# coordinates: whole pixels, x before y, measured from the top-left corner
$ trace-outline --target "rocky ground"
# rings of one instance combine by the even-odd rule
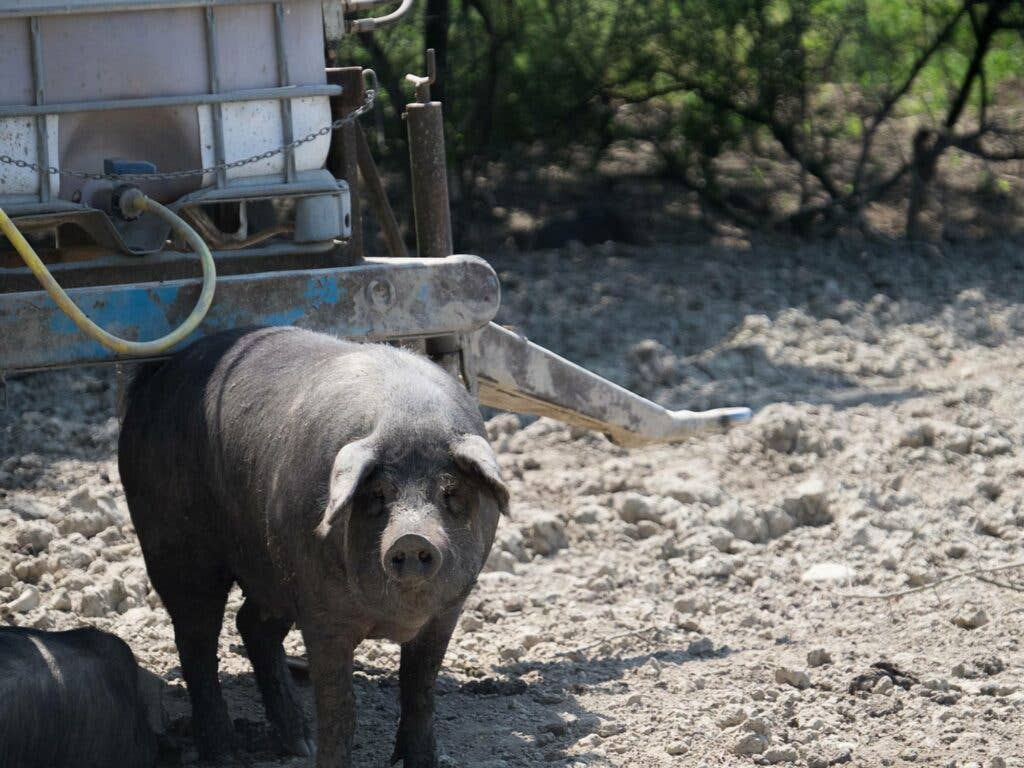
[[[502,319],[542,344],[676,408],[749,403],[758,413],[745,428],[677,445],[625,452],[598,435],[504,414],[489,419],[489,432],[511,480],[514,506],[453,641],[439,689],[438,730],[446,767],[497,768],[539,765],[634,766],[1024,766],[1024,569],[958,575],[1024,561],[1024,426],[1017,414],[1024,391],[1024,248],[1005,242],[943,250],[857,245],[575,249],[495,258],[505,289]],[[149,586],[117,478],[113,372],[93,370],[10,379],[0,445],[0,610],[8,623],[59,629],[88,622],[124,637],[142,663],[168,680],[167,707],[186,762],[190,759],[186,702],[169,620]],[[367,642],[360,650],[356,683],[360,714],[356,766],[385,766],[397,717],[397,647]],[[229,615],[222,638],[222,678],[252,766],[300,766],[271,753],[252,676]],[[293,632],[288,649],[301,654],[301,639]]]

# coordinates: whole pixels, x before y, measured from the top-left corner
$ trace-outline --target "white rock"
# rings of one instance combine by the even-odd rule
[[[39,582],[43,575],[52,572],[53,569],[50,557],[44,555],[37,557],[29,558],[18,563],[14,566],[13,571],[15,575],[20,580],[30,584],[35,584]]]
[[[40,605],[41,600],[39,591],[34,586],[26,586],[16,598],[6,605],[10,611],[17,613],[26,613],[34,609]]]
[[[101,512],[94,512],[74,511],[62,518],[58,524],[58,528],[62,534],[79,533],[89,539],[105,529],[110,525],[110,520]]]
[[[529,562],[530,558],[522,532],[514,526],[506,526],[502,525],[496,533],[494,544],[492,550],[497,549],[508,553],[519,562],[524,563]]]
[[[775,539],[780,537],[792,530],[795,526],[795,522],[792,516],[781,508],[772,507],[763,511],[762,516],[767,526],[769,539]]]
[[[56,559],[55,573],[57,569],[69,570],[84,569],[88,567],[92,561],[92,556],[86,549],[73,543],[72,539],[66,538],[52,541],[49,549],[52,558]]]
[[[819,667],[833,662],[831,656],[827,650],[818,648],[809,651],[807,655],[807,663],[809,667]]]
[[[481,573],[478,581],[482,586],[487,585],[493,585],[497,587],[506,586],[515,582],[517,578],[515,574],[504,572],[496,571],[494,572]],[[148,600],[151,605],[154,598],[151,596]]]
[[[959,613],[954,617],[953,622],[956,626],[970,630],[976,629],[988,623],[989,619],[986,612],[982,607],[978,606],[967,605],[963,607]]]
[[[642,520],[660,522],[658,511],[650,498],[635,492],[625,492],[617,495],[614,502],[620,518],[626,522],[635,524]]]
[[[933,425],[927,422],[923,422],[914,425],[906,429],[901,435],[899,439],[898,444],[903,447],[917,448],[932,445],[935,437],[935,429]]]
[[[500,646],[498,650],[498,654],[501,660],[507,662],[513,662],[522,657],[525,651],[521,644],[513,642],[508,644]]]
[[[15,542],[18,548],[31,554],[38,554],[45,551],[50,542],[57,534],[57,530],[55,526],[48,522],[40,520],[34,520],[21,525],[16,529]]]
[[[545,514],[535,519],[525,533],[526,543],[533,551],[543,556],[549,556],[569,545],[565,534],[565,526],[558,518],[552,515]]]
[[[67,500],[67,506],[72,512],[98,513],[102,515],[112,524],[122,523],[125,517],[112,494],[86,486],[82,486],[73,493]]]
[[[836,563],[820,563],[812,566],[803,573],[801,577],[801,581],[809,583],[847,582],[852,580],[855,574],[851,568],[845,565]]]
[[[798,754],[795,748],[790,745],[785,747],[775,747],[767,750],[762,756],[760,760],[768,764],[778,764],[795,762],[798,758]]]
[[[609,738],[624,733],[626,730],[626,725],[618,721],[609,720],[600,723],[596,732],[603,738]]]
[[[521,429],[521,422],[520,418],[517,414],[509,413],[503,413],[487,421],[485,426],[489,441],[495,441],[504,436],[513,434]]]
[[[873,693],[883,695],[888,695],[892,690],[894,686],[892,680],[887,676],[883,676],[877,681],[872,690]]]
[[[576,746],[585,749],[591,749],[600,745],[603,739],[596,733],[591,733],[582,737],[576,742]]]
[[[72,602],[66,588],[58,588],[53,594],[49,601],[49,607],[54,610],[63,611],[70,611],[72,608]]]
[[[724,709],[716,719],[716,725],[723,729],[736,726],[744,722],[748,717],[746,710],[738,706],[732,706]]]
[[[104,616],[108,612],[109,607],[100,591],[94,587],[90,587],[82,592],[80,599],[80,604],[78,612],[83,616],[90,618],[95,618]]]
[[[524,649],[529,650],[545,640],[546,636],[540,628],[532,626],[525,626],[520,628],[520,642]]]
[[[805,689],[810,687],[811,683],[809,677],[806,672],[785,667],[780,667],[775,670],[775,679],[777,683],[790,685],[798,689]]]
[[[732,753],[738,756],[744,756],[757,755],[766,751],[767,747],[767,740],[761,735],[754,733],[744,733],[733,744],[731,748]]]
[[[783,499],[783,509],[792,516],[797,524],[814,526],[828,524],[833,518],[829,506],[825,484],[820,478],[812,477],[799,485]]]
[[[510,573],[515,573],[516,558],[512,556],[509,552],[496,548],[492,548],[484,567],[484,572],[489,572],[500,571]]]
[[[700,578],[724,578],[732,574],[735,570],[735,566],[731,557],[721,554],[709,554],[700,558],[691,564],[691,572],[696,576]]]
[[[712,508],[722,502],[722,492],[717,486],[709,482],[668,475],[670,476],[656,476],[647,483],[652,492],[662,496],[669,497],[684,504],[703,503]]]
[[[51,519],[58,515],[57,510],[49,505],[27,496],[17,496],[15,497],[6,499],[4,503],[9,509],[24,520],[44,520]]]
[[[707,602],[703,598],[688,595],[677,598],[674,602],[673,607],[676,611],[686,614],[692,614],[704,611],[707,607]]]
[[[737,538],[752,543],[760,543],[768,541],[771,537],[769,524],[761,513],[755,510],[744,507],[733,501],[726,505],[718,514],[711,517],[710,521],[728,530]],[[721,511],[726,511],[725,515],[721,516]]]
[[[606,522],[612,517],[612,513],[606,508],[593,503],[589,503],[583,505],[576,509],[572,515],[572,520],[578,524],[587,525]]]
[[[687,648],[687,655],[697,657],[711,655],[714,651],[714,646],[712,641],[706,637],[701,637],[691,642]]]

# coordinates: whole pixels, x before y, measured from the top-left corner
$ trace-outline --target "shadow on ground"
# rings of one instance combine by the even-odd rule
[[[465,680],[443,672],[437,683],[436,727],[440,753],[450,757],[441,764],[469,768],[485,765],[519,766],[567,759],[589,766],[611,765],[606,756],[573,747],[580,739],[597,730],[602,720],[581,702],[581,695],[593,690],[615,691],[629,687],[623,678],[653,660],[663,665],[681,665],[701,659],[728,657],[732,650],[726,645],[695,656],[682,648],[619,656],[612,655],[573,659],[563,656],[549,660],[524,662],[494,667],[491,675]],[[354,748],[354,768],[388,766],[399,714],[397,670],[357,664],[354,680],[357,701],[358,723]],[[239,744],[236,756],[222,764],[247,768],[294,767],[308,765],[306,760],[281,755],[265,718],[252,672],[220,676]],[[189,705],[183,688],[172,689],[165,703],[171,721],[170,745],[165,748],[158,768],[174,768],[194,762]],[[297,677],[307,714],[312,721],[312,689],[307,680]]]

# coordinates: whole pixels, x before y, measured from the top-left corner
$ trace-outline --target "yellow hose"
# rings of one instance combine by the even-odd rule
[[[137,342],[114,336],[97,325],[84,314],[60,286],[44,264],[4,211],[0,207],[0,231],[9,240],[24,262],[56,304],[86,335],[118,354],[143,356],[163,353],[193,332],[203,320],[212,302],[216,283],[216,271],[213,256],[199,235],[183,220],[169,209],[133,189],[127,194],[123,205],[152,213],[165,221],[185,239],[199,255],[202,263],[203,284],[196,306],[181,325],[163,337],[148,342]]]

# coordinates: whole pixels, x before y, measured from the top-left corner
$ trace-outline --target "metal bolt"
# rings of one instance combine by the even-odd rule
[[[372,307],[379,310],[383,310],[387,308],[392,304],[395,291],[389,280],[373,280],[368,285],[366,289],[367,297],[369,302]]]

